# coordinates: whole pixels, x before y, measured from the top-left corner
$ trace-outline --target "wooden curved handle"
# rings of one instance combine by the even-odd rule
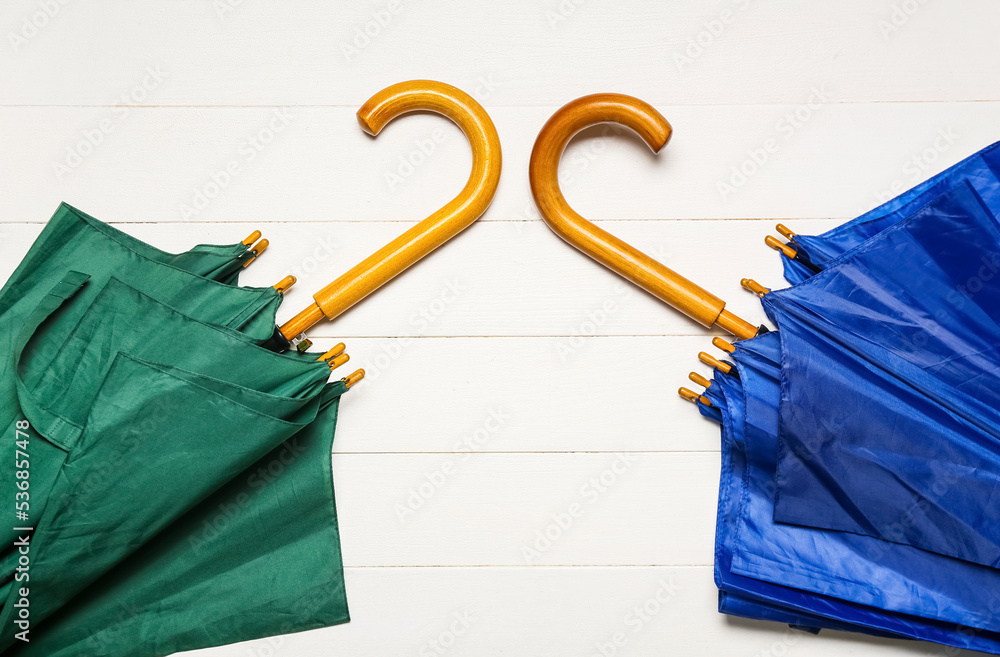
[[[357,112],[358,121],[364,131],[375,136],[395,117],[414,111],[432,111],[448,117],[462,129],[471,144],[473,155],[472,172],[466,185],[453,200],[373,254],[314,295],[315,302],[279,329],[287,339],[297,336],[323,318],[335,318],[470,225],[484,213],[492,201],[499,183],[502,161],[500,140],[492,120],[480,104],[464,92],[450,85],[431,80],[414,80],[393,85],[375,94]]]
[[[636,98],[621,94],[604,93],[578,98],[559,109],[542,128],[532,150],[529,166],[529,177],[532,193],[542,217],[553,231],[569,243],[622,276],[636,284],[706,327],[719,326],[740,338],[752,337],[758,331],[755,327],[725,310],[725,302],[625,242],[596,226],[574,211],[565,200],[558,183],[558,167],[564,149],[575,134],[592,125],[607,122],[622,124],[638,133],[654,152],[658,152],[670,139],[672,128],[665,118],[652,106]]]

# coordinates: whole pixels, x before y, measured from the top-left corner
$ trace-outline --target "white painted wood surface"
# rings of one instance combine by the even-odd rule
[[[989,0],[846,0],[842,2],[513,0],[507,2],[258,0],[106,1],[10,0],[0,7],[0,181],[0,278],[7,278],[59,201],[66,201],[170,251],[202,242],[235,242],[259,226],[273,245],[248,271],[244,282],[266,286],[293,272],[301,280],[288,296],[285,318],[308,301],[310,293],[454,195],[466,179],[470,157],[460,131],[438,116],[406,116],[374,140],[359,131],[352,114],[370,94],[395,81],[428,76],[455,84],[476,95],[492,114],[503,140],[505,169],[498,197],[481,222],[343,317],[312,332],[320,346],[345,338],[355,365],[368,368],[370,377],[345,398],[334,458],[352,621],[346,626],[201,651],[204,657],[256,655],[600,655],[619,631],[626,639],[615,655],[908,655],[941,653],[935,646],[828,633],[815,637],[717,615],[711,569],[718,462],[718,429],[675,395],[710,338],[706,332],[567,247],[538,221],[526,185],[527,156],[539,127],[558,106],[584,93],[619,90],[656,104],[675,126],[674,140],[656,157],[632,136],[592,130],[573,142],[564,159],[565,193],[578,210],[730,301],[732,311],[763,322],[756,300],[738,287],[742,276],[779,286],[779,259],[761,243],[777,218],[804,233],[829,228],[1000,138],[1000,62],[994,42],[1000,6]],[[525,554],[555,515],[581,499],[587,511],[538,555]],[[621,473],[604,493],[584,488],[617,461]],[[755,164],[769,138],[778,148]],[[481,438],[471,455],[459,445]],[[421,495],[428,477],[440,483]]]

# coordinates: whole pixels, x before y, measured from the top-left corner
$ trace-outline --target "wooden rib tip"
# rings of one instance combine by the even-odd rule
[[[741,285],[746,289],[761,297],[769,293],[771,291],[754,280],[745,278],[741,280]]]
[[[797,256],[797,251],[786,244],[781,242],[773,236],[769,235],[765,237],[765,243],[771,248],[780,252],[788,258],[793,259]]]
[[[733,353],[735,350],[735,346],[727,341],[720,337],[715,337],[712,341],[713,346],[727,353]]]
[[[288,275],[272,287],[276,290],[276,291],[283,294],[289,289],[297,282],[297,278],[292,275]]]
[[[327,362],[329,366],[331,371],[336,369],[350,360],[350,354],[344,353],[334,357]]]
[[[711,401],[708,398],[682,386],[678,391],[679,395],[684,399],[693,403],[700,403],[706,406],[712,407]]]
[[[705,352],[701,352],[697,355],[700,361],[726,374],[731,373],[731,366],[717,359]]]
[[[269,245],[269,240],[265,238],[261,240],[248,249],[252,255],[243,266],[245,268],[257,259],[257,257],[265,251]]]
[[[713,383],[700,374],[696,372],[691,372],[689,375],[689,379],[694,383],[704,388],[709,388]]]
[[[242,245],[248,247],[258,240],[262,234],[260,230],[256,230],[242,241]]]
[[[342,379],[342,380],[349,389],[356,384],[364,378],[365,374],[365,369],[359,369],[353,373]]]
[[[324,361],[328,361],[343,353],[346,350],[346,346],[343,342],[339,343],[319,357],[317,360]]]
[[[776,231],[785,238],[789,240],[793,240],[796,236],[796,234],[784,225],[779,222],[776,226]]]

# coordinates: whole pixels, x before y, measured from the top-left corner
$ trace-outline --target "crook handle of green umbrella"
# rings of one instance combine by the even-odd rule
[[[542,217],[552,230],[570,244],[706,327],[718,326],[741,339],[755,336],[758,329],[725,309],[725,302],[644,253],[598,227],[574,211],[565,200],[558,183],[558,167],[564,149],[574,135],[591,125],[607,122],[622,124],[638,133],[654,152],[658,152],[670,139],[672,128],[665,118],[652,106],[636,98],[621,94],[604,93],[578,98],[559,109],[541,129],[532,151],[529,166],[529,177],[532,193]]]
[[[451,119],[463,130],[472,148],[473,159],[471,175],[466,185],[454,199],[386,245],[315,294],[313,303],[280,328],[282,334],[290,340],[324,318],[332,319],[338,316],[467,227],[483,214],[492,201],[499,183],[502,160],[500,140],[494,124],[482,106],[469,95],[450,85],[430,80],[414,80],[393,85],[375,94],[356,113],[363,130],[374,136],[395,117],[412,111],[428,111],[441,114]]]

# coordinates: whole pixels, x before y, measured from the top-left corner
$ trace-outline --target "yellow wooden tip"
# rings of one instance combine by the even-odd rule
[[[745,279],[741,279],[741,285],[746,289],[762,297],[770,292],[770,290],[761,285],[752,279],[743,278]]]
[[[735,350],[735,346],[720,337],[716,337],[712,339],[712,344],[719,349],[727,353],[733,353]]]
[[[765,243],[770,247],[780,252],[787,257],[793,259],[797,256],[797,252],[791,247],[781,242],[775,237],[769,235],[765,237]]]
[[[365,375],[364,369],[360,369],[342,379],[348,388],[350,388],[357,383],[363,379]]]
[[[345,344],[342,342],[336,345],[317,359],[321,361],[328,361],[343,353],[346,348]]]
[[[689,379],[696,384],[706,388],[706,389],[712,385],[712,382],[703,376],[696,372],[691,372],[689,375]]]
[[[777,232],[790,241],[796,237],[796,233],[795,233],[779,222],[776,227]]]
[[[346,353],[343,353],[327,361],[331,371],[336,369],[350,360],[350,356]]]
[[[678,391],[679,395],[686,400],[695,403],[701,403],[707,406],[712,406],[711,402],[707,397],[700,395],[689,389],[681,386]]]
[[[269,240],[265,238],[256,243],[250,250],[257,256],[261,255],[269,246]]]
[[[289,275],[284,278],[278,283],[272,287],[280,293],[284,293],[296,283],[297,281],[296,277],[292,275]]]
[[[248,266],[260,255],[266,250],[269,245],[269,240],[263,239],[251,246],[249,250],[253,255],[243,266],[244,268]]]
[[[702,362],[726,374],[731,372],[731,366],[718,360],[706,352],[701,352],[697,355]]]
[[[260,230],[256,230],[241,242],[243,245],[248,247],[255,242],[260,238],[262,234]]]

